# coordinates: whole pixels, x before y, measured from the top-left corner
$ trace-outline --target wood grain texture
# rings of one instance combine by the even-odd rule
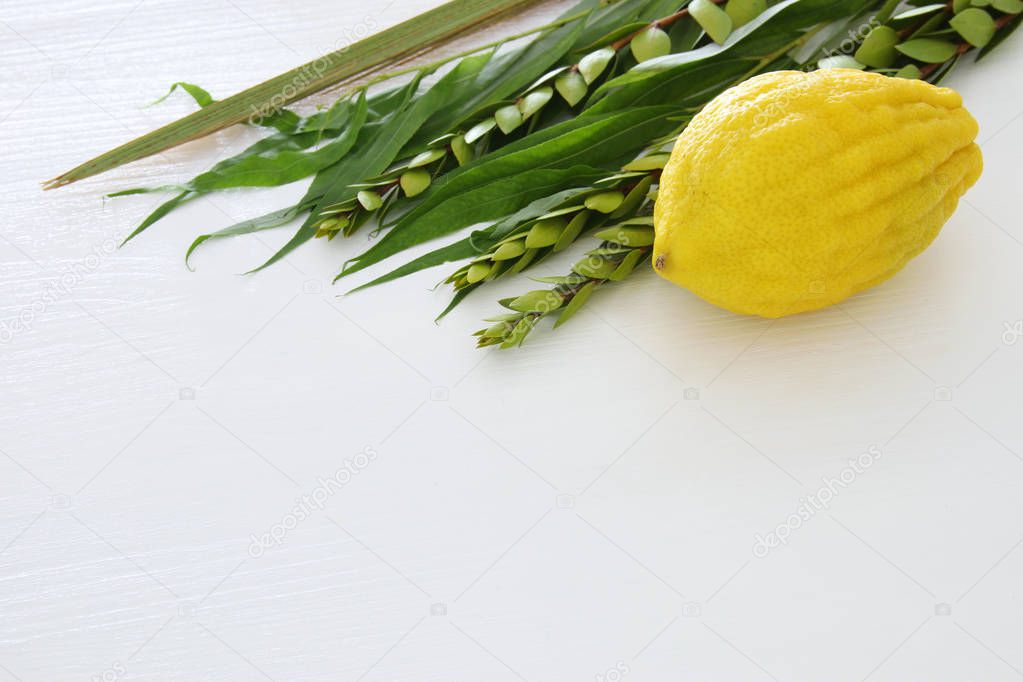
[[[0,680],[558,680],[793,680],[1014,680],[1023,666],[1018,600],[1023,586],[1023,439],[1017,390],[1023,377],[1022,229],[1015,201],[1023,126],[1023,92],[1009,86],[1023,64],[1023,37],[951,78],[980,122],[987,170],[933,247],[887,284],[829,311],[773,322],[726,315],[653,276],[641,276],[592,299],[590,309],[554,334],[538,331],[519,353],[477,354],[467,333],[526,281],[511,278],[433,325],[446,300],[435,271],[344,299],[328,283],[339,265],[365,243],[310,244],[259,276],[238,277],[287,238],[287,231],[210,245],[187,272],[181,256],[194,235],[281,206],[303,193],[303,183],[271,191],[226,193],[191,205],[122,250],[113,248],[159,198],[101,199],[106,191],[188,177],[252,140],[252,131],[235,129],[56,193],[41,193],[38,180],[191,110],[185,96],[145,108],[177,79],[198,82],[220,96],[309,60],[359,30],[395,24],[433,3],[128,0],[5,1],[0,12],[0,500]],[[875,445],[880,455],[798,526],[790,517]],[[788,525],[786,544],[759,558],[756,542]],[[566,5],[553,2],[518,20],[528,24],[553,15]],[[568,253],[536,274],[560,273],[578,254]]]

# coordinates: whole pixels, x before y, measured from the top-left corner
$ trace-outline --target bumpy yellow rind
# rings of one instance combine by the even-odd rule
[[[842,68],[807,73],[788,71],[760,75],[721,94],[696,116],[679,138],[663,174],[655,210],[656,240],[652,256],[655,269],[665,278],[730,311],[772,318],[827,307],[891,277],[932,242],[953,212],[960,197],[979,179],[983,156],[974,141],[979,128],[956,92],[921,82]]]

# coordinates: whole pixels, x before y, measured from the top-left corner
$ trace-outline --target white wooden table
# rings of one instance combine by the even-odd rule
[[[934,246],[890,283],[825,312],[772,322],[727,315],[649,274],[607,292],[558,334],[537,333],[520,352],[478,353],[467,335],[524,281],[511,280],[468,302],[437,328],[431,320],[446,300],[435,271],[342,300],[328,283],[342,261],[365,243],[314,243],[259,276],[238,277],[286,238],[286,232],[210,245],[187,272],[182,253],[195,234],[283,205],[304,187],[230,194],[194,203],[122,250],[113,247],[159,198],[101,200],[105,191],[188,176],[253,138],[235,130],[98,179],[44,195],[39,181],[193,108],[185,96],[145,109],[173,80],[197,81],[222,96],[311,58],[361,31],[391,25],[433,3],[135,0],[6,0],[0,7],[0,318],[0,679],[363,680],[565,680],[1006,681],[1023,678],[1023,342],[1023,230],[1018,206],[1023,123],[1023,37],[951,79],[981,123],[987,171]],[[786,544],[769,550],[755,540],[781,532]],[[808,494],[829,504],[797,517]],[[543,265],[544,274],[561,272],[568,257]]]

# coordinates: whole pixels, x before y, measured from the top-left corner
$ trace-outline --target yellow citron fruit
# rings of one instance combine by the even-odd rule
[[[655,209],[654,267],[663,277],[730,311],[773,318],[829,306],[891,277],[932,242],[966,190],[976,182],[982,172],[982,155],[974,141],[979,128],[955,91],[923,82],[846,69],[828,69],[808,73],[787,71],[759,75],[721,94],[695,117],[677,141],[663,173]]]

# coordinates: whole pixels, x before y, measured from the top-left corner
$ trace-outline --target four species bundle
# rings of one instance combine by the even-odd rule
[[[936,4],[879,0],[584,0],[558,20],[531,33],[532,38],[487,47],[464,56],[395,74],[407,79],[392,87],[381,86],[387,75],[345,93],[331,107],[304,118],[284,108],[253,123],[273,130],[267,137],[179,187],[129,190],[118,194],[174,190],[174,196],[151,214],[130,236],[129,240],[186,202],[221,189],[280,185],[315,176],[307,192],[296,204],[197,238],[185,258],[206,241],[280,227],[302,219],[292,238],[259,269],[271,265],[308,240],[346,237],[369,226],[383,236],[340,267],[337,280],[375,265],[412,247],[484,223],[490,224],[375,278],[365,288],[448,262],[463,261],[445,280],[455,291],[447,311],[490,281],[529,269],[588,235],[600,241],[563,276],[537,278],[549,287],[500,301],[506,311],[477,333],[479,346],[517,347],[544,317],[557,316],[560,325],[581,309],[597,288],[623,280],[649,259],[654,242],[653,213],[660,177],[677,136],[710,100],[731,87],[765,72],[838,68],[868,70],[894,77],[938,82],[971,50],[981,58],[1019,26],[1023,0],[967,0]],[[186,87],[202,106],[213,101],[200,87]]]

